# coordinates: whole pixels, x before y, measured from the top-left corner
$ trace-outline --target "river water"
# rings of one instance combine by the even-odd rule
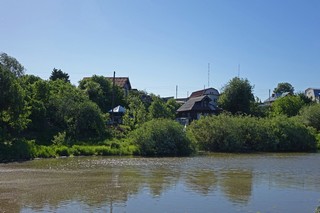
[[[0,212],[111,212],[166,212],[170,213],[191,212],[313,212],[320,204],[320,154],[214,154],[210,155],[185,158],[150,158],[128,157],[82,157],[36,160],[19,163],[0,164]]]

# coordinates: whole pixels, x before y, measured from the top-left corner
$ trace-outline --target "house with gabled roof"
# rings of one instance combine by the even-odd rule
[[[309,98],[318,103],[320,103],[320,89],[310,88],[309,88],[305,90],[305,95]]]
[[[208,88],[208,89],[201,90],[193,92],[186,102],[177,110],[177,118],[184,118],[188,120],[190,123],[192,120],[196,120],[198,119],[202,116],[212,115],[217,114],[221,112],[221,110],[217,105],[217,101],[220,94],[219,93],[216,89],[212,88]]]
[[[279,98],[285,97],[289,95],[293,95],[289,92],[285,92],[283,93],[273,93],[271,97],[268,98],[259,106],[263,107],[267,107],[271,106],[273,102],[277,100]]]
[[[129,93],[129,92],[132,88],[130,82],[129,77],[116,77],[114,78],[115,82],[115,86],[116,85],[123,89],[124,90],[124,94],[126,97]],[[113,82],[113,77],[105,77],[112,82]]]
[[[180,118],[186,118],[190,121],[199,119],[201,116],[205,116],[214,114],[218,114],[221,110],[216,106],[214,106],[211,102],[213,101],[206,95],[197,97],[191,98],[189,98],[187,102],[180,107],[177,111],[177,117]]]
[[[200,90],[193,92],[192,93],[189,98],[199,97],[207,95],[211,100],[211,103],[216,106],[217,106],[217,102],[220,95],[218,91],[219,90],[217,90],[213,88],[208,88],[206,89]]]

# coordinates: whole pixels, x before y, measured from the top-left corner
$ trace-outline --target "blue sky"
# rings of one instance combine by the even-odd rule
[[[4,52],[18,59],[27,69],[27,74],[37,75],[44,79],[48,79],[53,68],[58,68],[69,74],[72,83],[76,85],[84,77],[96,75],[112,76],[115,70],[117,76],[129,76],[132,87],[162,96],[175,96],[178,84],[178,97],[185,97],[193,91],[208,87],[208,63],[210,63],[209,86],[220,90],[231,79],[236,76],[247,78],[254,87],[254,95],[263,100],[267,98],[269,94],[280,82],[290,82],[294,87],[296,92],[303,91],[309,87],[320,87],[320,0],[201,0],[197,1],[179,0],[67,0],[0,0],[1,9],[0,22],[0,52]]]

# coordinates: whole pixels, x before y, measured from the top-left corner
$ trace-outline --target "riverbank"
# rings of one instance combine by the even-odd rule
[[[52,145],[48,146],[42,145],[38,145],[33,141],[20,140],[9,144],[0,144],[1,151],[0,152],[0,162],[4,162],[21,161],[29,160],[37,158],[54,158],[58,157],[79,156],[124,156],[137,155],[137,146],[128,143],[124,141],[123,142],[115,141],[104,142],[103,144],[99,145],[74,145],[70,146],[62,145]]]

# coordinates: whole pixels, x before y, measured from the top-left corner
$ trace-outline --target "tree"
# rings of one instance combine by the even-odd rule
[[[24,132],[24,136],[28,139],[35,139],[37,144],[42,144],[47,142],[51,140],[50,135],[47,130],[49,129],[47,119],[48,115],[47,114],[47,106],[50,96],[49,83],[39,77],[32,75],[24,75],[20,80],[21,85],[24,90],[26,95],[25,100],[27,105],[30,109],[30,114],[29,116],[30,122]]]
[[[77,112],[75,113],[74,120],[74,128],[75,126],[74,136],[76,140],[103,138],[103,136],[105,136],[106,131],[106,127],[104,118],[99,107],[94,103],[90,101],[84,101],[86,102],[78,103],[77,106]]]
[[[65,131],[67,136],[68,137],[74,140],[85,139],[98,139],[102,137],[106,131],[105,122],[104,116],[99,108],[96,104],[89,100],[88,96],[82,91],[76,87],[72,85],[61,80],[58,80],[49,82],[50,88],[50,97],[47,104],[46,104],[48,120],[51,128],[52,136]]]
[[[136,128],[147,121],[147,111],[145,106],[139,96],[135,95],[129,94],[127,101],[128,102],[126,112],[123,118],[123,120],[124,124],[128,126],[132,129],[134,129]]]
[[[50,80],[54,81],[58,79],[64,80],[66,82],[70,83],[69,76],[68,74],[64,72],[60,69],[58,69],[54,68],[51,74],[50,79]]]
[[[293,94],[294,92],[294,88],[290,83],[284,82],[286,83],[278,83],[277,87],[273,90],[273,93],[276,94],[282,94],[286,92],[290,92],[288,93]]]
[[[0,66],[4,67],[3,68],[8,70],[14,74],[15,76],[20,77],[24,75],[25,68],[13,57],[10,56],[5,53],[1,53],[0,56]]]
[[[277,99],[272,105],[272,113],[274,116],[281,115],[285,115],[290,117],[293,116],[297,115],[299,111],[304,105],[304,103],[302,99],[298,96],[293,95],[289,95],[289,96],[282,97]]]
[[[165,102],[159,97],[155,96],[153,96],[153,100],[149,108],[149,113],[150,119],[165,118],[172,118],[171,113]]]
[[[172,98],[170,99],[166,102],[166,106],[169,111],[169,115],[171,119],[175,119],[176,117],[176,112],[181,105],[178,103],[177,103],[175,99]]]
[[[7,69],[5,69],[0,65],[0,140],[6,139],[14,136],[26,128],[29,121],[28,117],[29,115],[29,110],[25,102],[25,93],[20,84],[16,76],[11,72]]]
[[[223,108],[223,109],[232,113],[233,114],[239,113],[243,113],[250,114],[251,112],[250,107],[252,102],[254,102],[254,97],[252,93],[253,87],[247,79],[241,79],[237,77],[234,78],[228,82],[228,84],[224,86],[223,91],[218,100],[218,102],[219,106]]]
[[[113,91],[112,84],[108,79],[103,76],[99,76],[95,75],[89,78],[85,78],[79,82],[79,88],[84,91],[86,92],[89,97],[90,100],[94,102],[100,107],[101,111],[105,113],[107,112],[114,107],[118,105],[123,105],[125,104],[123,91],[117,86],[115,86],[114,102],[114,106],[112,106],[112,101]]]

